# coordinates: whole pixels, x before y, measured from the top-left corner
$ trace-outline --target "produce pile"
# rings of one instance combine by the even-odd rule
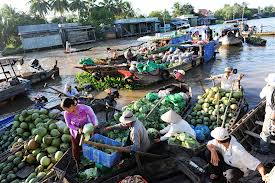
[[[70,138],[69,131],[64,122],[55,120],[61,115],[58,110],[54,110],[50,111],[43,109],[41,110],[24,110],[20,115],[16,115],[12,127],[1,135],[1,148],[2,152],[15,145],[16,144],[24,144],[23,149],[8,157],[6,161],[0,164],[1,178],[1,183],[12,182],[12,183],[23,182],[14,174],[26,166],[35,166],[35,172],[31,173],[24,182],[27,183],[34,183],[45,176],[56,162],[60,160],[64,153],[69,148]]]
[[[138,63],[137,66],[136,66],[139,73],[148,73],[153,72],[159,69],[163,69],[167,68],[167,65],[165,64],[157,63],[153,61],[149,61],[145,63]]]
[[[163,122],[160,118],[161,115],[172,109],[179,114],[185,109],[187,103],[186,102],[186,94],[182,93],[183,92],[173,94],[169,94],[162,98],[158,93],[155,93],[151,92],[153,93],[149,93],[143,98],[139,99],[139,100],[124,107],[123,107],[122,111],[128,110],[132,111],[137,118],[143,123],[148,132],[149,137],[152,139],[158,135],[159,130],[160,130],[166,127],[165,122]],[[119,121],[119,117],[120,117],[122,113],[117,113],[114,117],[117,122]],[[151,110],[155,107],[157,103],[159,103],[157,106],[147,118],[147,116]]]
[[[204,125],[208,126],[210,130],[212,130],[216,127],[221,125],[224,119],[225,118],[225,124],[228,124],[231,119],[235,116],[239,106],[238,105],[239,101],[242,99],[243,95],[242,91],[233,91],[232,94],[231,99],[229,100],[231,93],[230,91],[225,91],[217,87],[213,87],[211,88],[206,90],[204,94],[197,97],[198,100],[194,107],[192,108],[192,112],[188,115],[187,115],[186,119],[191,125],[196,126]],[[228,105],[228,110],[225,117],[225,115],[224,115],[226,109]],[[217,119],[218,115],[220,117]]]
[[[81,88],[87,84],[91,84],[96,88],[102,90],[104,90],[108,88],[127,89],[134,89],[139,87],[140,86],[136,83],[128,83],[120,76],[114,77],[108,76],[104,77],[100,80],[95,79],[91,74],[86,72],[82,72],[82,73],[76,75],[76,81],[78,84],[80,88]]]
[[[248,37],[247,36],[246,41],[251,44],[261,45],[265,45],[266,44],[266,40],[261,38],[262,37],[258,37],[252,36],[253,37]]]
[[[183,132],[184,133],[177,134],[173,136],[168,139],[168,144],[173,145],[177,145],[190,149],[194,149],[198,148],[200,144],[199,144],[197,140],[193,138],[189,135],[187,133]]]

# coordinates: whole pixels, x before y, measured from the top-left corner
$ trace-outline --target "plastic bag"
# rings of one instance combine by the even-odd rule
[[[94,66],[95,65],[94,61],[90,58],[81,58],[79,64],[89,66]]]
[[[148,93],[146,96],[146,99],[151,102],[152,102],[159,98],[157,93],[150,93],[152,92]]]

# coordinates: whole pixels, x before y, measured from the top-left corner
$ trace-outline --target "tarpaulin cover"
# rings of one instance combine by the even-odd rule
[[[182,36],[174,38],[170,40],[170,44],[175,45],[173,44],[177,44],[188,41],[191,41],[192,39],[190,35],[182,35]]]
[[[211,41],[205,45],[204,46],[204,61],[206,62],[210,61],[213,57],[215,52],[215,44],[217,44],[213,41]]]

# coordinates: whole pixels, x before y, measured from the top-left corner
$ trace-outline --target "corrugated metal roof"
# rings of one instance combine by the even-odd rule
[[[30,25],[22,26],[18,26],[18,29],[19,35],[32,33],[37,32],[45,32],[49,31],[51,32],[58,31],[59,29],[58,24],[40,24],[36,25]]]
[[[151,17],[147,18],[139,18],[123,19],[117,20],[113,23],[116,24],[126,24],[135,23],[150,22],[160,22],[160,20],[156,17]]]

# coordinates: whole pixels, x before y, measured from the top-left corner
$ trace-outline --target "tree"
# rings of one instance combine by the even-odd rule
[[[176,17],[186,14],[194,14],[194,7],[190,4],[189,3],[181,5],[179,2],[175,2],[177,3],[174,3],[172,9],[173,9],[173,13],[172,11],[174,17]]]
[[[48,12],[48,11],[50,8],[50,6],[48,2],[44,0],[31,0],[27,3],[30,5],[30,12],[43,18],[45,18],[45,16]]]
[[[76,11],[78,16],[78,20],[80,20],[80,11],[85,11],[89,8],[88,5],[89,5],[87,1],[83,0],[71,0],[70,4],[69,5],[69,9],[74,12]]]
[[[160,21],[164,22],[165,21],[166,23],[171,21],[171,16],[167,10],[163,10],[165,11],[152,11],[149,15],[149,17],[157,17]]]
[[[172,11],[173,16],[176,17],[183,15],[181,7],[182,7],[180,3],[178,2],[177,2],[173,4]]]
[[[5,46],[16,47],[20,45],[20,41],[17,30],[18,26],[27,25],[38,24],[45,23],[46,20],[40,17],[36,16],[31,16],[27,14],[21,12],[17,12],[11,7],[7,5],[4,5],[0,10],[1,20],[0,25],[1,23],[0,30],[0,41],[2,45],[2,47]]]
[[[51,10],[52,10],[56,13],[60,13],[60,16],[63,17],[63,16],[66,10],[67,12],[69,5],[69,4],[67,0],[49,0],[49,2]]]
[[[112,12],[116,11],[115,10],[115,5],[113,0],[104,0],[100,2],[99,1],[99,6],[103,7],[109,11]]]

